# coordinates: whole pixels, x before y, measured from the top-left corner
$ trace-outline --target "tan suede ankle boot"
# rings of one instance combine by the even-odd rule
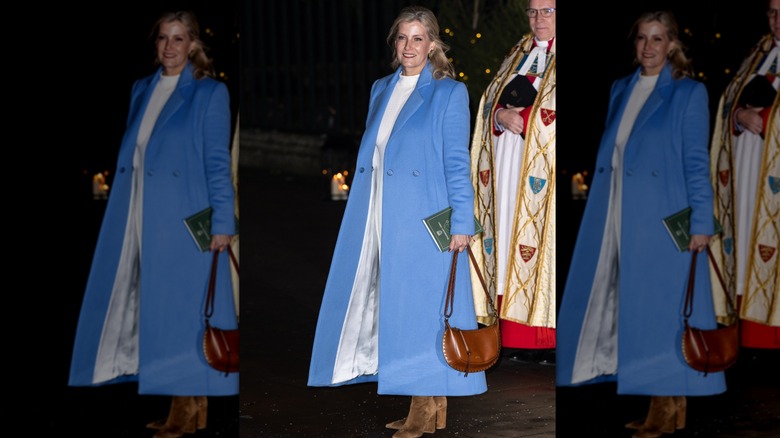
[[[675,403],[674,398],[670,396],[652,396],[647,418],[643,425],[633,434],[633,438],[656,438],[666,434],[674,433],[676,422],[676,415],[677,409]]]
[[[442,429],[446,428],[447,410],[447,398],[444,396],[435,396],[434,401],[436,405],[436,419],[435,424],[436,429]]]
[[[433,396],[436,407],[436,412],[435,429],[446,429],[447,407],[447,400],[446,396]],[[402,429],[406,421],[407,417],[386,424],[386,428],[397,430]],[[434,430],[424,430],[425,433],[434,433]]]
[[[685,396],[677,396],[673,397],[676,409],[676,414],[675,428],[679,430],[684,429],[686,424],[687,406],[687,400]]]
[[[206,396],[199,396],[195,398],[197,409],[197,429],[200,430],[205,429],[207,425],[207,416],[208,400]]]
[[[423,433],[431,433],[435,432],[437,406],[433,396],[413,396],[411,401],[409,414],[401,429],[394,434],[392,438],[414,438],[421,437]]]
[[[168,417],[165,423],[153,436],[155,438],[177,438],[182,436],[186,433],[195,433],[198,423],[198,415],[199,409],[196,401],[196,397],[190,396],[173,396],[171,407]]]

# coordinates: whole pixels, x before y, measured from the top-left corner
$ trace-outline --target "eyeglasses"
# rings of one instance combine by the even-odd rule
[[[537,14],[542,16],[543,17],[550,17],[556,9],[557,8],[544,8],[538,9],[528,8],[527,7],[526,12],[529,18],[533,18],[537,17]]]
[[[775,8],[771,8],[767,10],[767,16],[771,18],[773,18],[777,16],[780,12],[780,9]]]

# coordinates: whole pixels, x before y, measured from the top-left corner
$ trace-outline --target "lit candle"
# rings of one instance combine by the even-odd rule
[[[345,177],[343,173],[338,173],[332,176],[331,183],[331,200],[343,200],[347,199],[347,195],[348,187],[345,183]]]

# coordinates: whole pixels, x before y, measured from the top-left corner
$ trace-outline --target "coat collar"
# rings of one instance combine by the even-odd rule
[[[658,109],[664,101],[668,99],[672,90],[671,86],[673,81],[671,65],[667,62],[660,72],[654,89],[649,96],[636,118],[632,131],[633,132],[640,130],[647,121]],[[635,73],[626,91],[627,95],[625,98],[627,102],[633,88],[639,79],[641,71],[640,67]]]
[[[421,72],[416,85],[399,114],[390,136],[390,140],[395,133],[403,127],[410,118],[424,102],[430,98],[431,90],[430,86],[433,80],[433,68],[430,62],[427,62]],[[401,69],[400,66],[393,78],[393,87],[400,79],[400,73]],[[392,94],[392,88],[390,90]]]
[[[159,115],[152,133],[152,135],[164,126],[170,118],[182,105],[193,89],[194,75],[194,69],[191,63],[188,61],[181,73],[179,80],[174,90]],[[154,86],[160,78],[162,74],[162,67],[160,67],[155,77],[154,82],[150,88],[150,92],[154,90]]]

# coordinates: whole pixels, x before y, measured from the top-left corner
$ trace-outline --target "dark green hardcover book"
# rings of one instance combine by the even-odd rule
[[[208,251],[211,243],[211,235],[210,231],[211,227],[211,223],[212,207],[208,207],[184,219],[184,224],[198,247],[203,252]],[[238,227],[239,223],[236,217],[236,234],[238,234]]]
[[[452,207],[448,207],[443,210],[422,220],[426,228],[440,252],[444,252],[448,250],[451,238],[450,231],[450,224],[452,211]],[[475,235],[485,231],[475,216]]]
[[[687,251],[690,240],[690,236],[689,232],[690,228],[690,222],[691,208],[687,206],[686,208],[678,212],[663,219],[663,223],[678,250],[682,252]],[[722,226],[716,218],[713,218],[714,222],[714,235],[720,234],[722,231]]]

